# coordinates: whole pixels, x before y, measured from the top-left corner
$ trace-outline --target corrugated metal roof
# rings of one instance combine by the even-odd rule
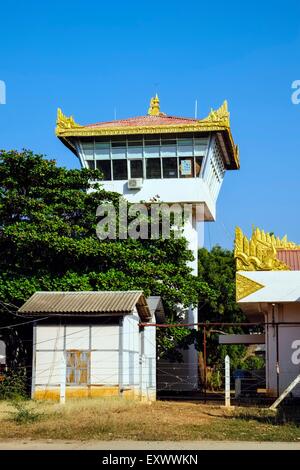
[[[19,310],[19,313],[24,314],[38,315],[41,314],[53,315],[74,314],[88,314],[92,315],[105,314],[128,314],[132,312],[136,306],[139,314],[142,319],[147,321],[152,317],[146,300],[142,291],[92,291],[70,292],[55,292],[37,292],[31,296]]]
[[[277,258],[281,261],[285,263],[290,269],[296,271],[300,270],[300,250],[298,249],[277,249]]]

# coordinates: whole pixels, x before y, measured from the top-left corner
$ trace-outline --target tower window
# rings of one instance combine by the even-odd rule
[[[96,163],[97,169],[98,169],[102,172],[103,176],[103,180],[111,180],[111,161],[109,160],[97,160]]]
[[[161,162],[160,158],[150,158],[146,159],[146,177],[149,179],[160,179],[161,177]]]
[[[141,160],[130,160],[130,174],[131,178],[143,178],[143,161]]]
[[[195,160],[195,176],[198,177],[200,176],[203,160],[203,157],[196,157]]]
[[[94,160],[86,160],[88,165],[88,168],[94,170],[95,168],[95,164]]]
[[[126,180],[128,179],[127,164],[127,160],[113,160],[113,179],[116,180]]]
[[[193,157],[180,157],[179,160],[179,173],[181,178],[186,178],[195,176],[194,175],[194,161]]]
[[[164,158],[162,159],[163,167],[163,177],[166,178],[176,178],[178,177],[178,173],[177,158]]]

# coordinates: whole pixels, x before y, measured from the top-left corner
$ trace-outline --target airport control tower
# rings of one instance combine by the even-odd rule
[[[72,117],[67,117],[58,109],[56,135],[79,159],[82,167],[101,170],[104,176],[103,185],[106,190],[120,193],[131,202],[151,201],[159,195],[160,200],[166,203],[191,203],[195,207],[202,207],[201,211],[193,211],[192,220],[185,230],[185,235],[194,254],[193,273],[197,276],[197,259],[198,241],[197,222],[214,221],[216,217],[216,203],[226,170],[239,170],[238,150],[231,133],[229,115],[226,100],[219,109],[210,111],[207,117],[200,119],[172,116],[161,112],[159,99],[157,95],[151,99],[147,115],[86,125],[78,125]],[[186,377],[172,388],[191,390],[197,388],[198,378],[197,353],[191,347],[184,360],[186,365],[184,369]],[[197,309],[190,308],[185,319],[189,323],[197,323]]]

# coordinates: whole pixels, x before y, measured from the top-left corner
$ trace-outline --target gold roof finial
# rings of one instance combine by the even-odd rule
[[[157,116],[161,115],[160,114],[160,103],[157,93],[156,96],[151,98],[150,102],[150,106],[148,110],[148,115]]]
[[[66,131],[82,127],[73,120],[75,119],[71,116],[67,117],[67,116],[63,114],[62,110],[58,107],[57,114],[57,118],[56,125],[57,123],[56,130],[56,135],[60,135]]]

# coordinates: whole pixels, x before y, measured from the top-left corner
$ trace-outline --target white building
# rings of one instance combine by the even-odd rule
[[[280,239],[271,234],[266,233],[258,229],[254,230],[250,240],[244,235],[239,227],[236,232],[235,249],[235,257],[237,261],[236,287],[238,304],[247,316],[250,322],[261,322],[264,326],[264,334],[261,334],[258,342],[264,342],[266,354],[266,383],[268,396],[277,396],[281,394],[300,372],[300,246],[288,241],[286,237]],[[300,397],[300,385],[297,385],[292,392],[292,396]],[[247,341],[251,339],[251,334]]]
[[[66,397],[128,396],[149,400],[156,400],[156,329],[152,327],[142,327],[140,323],[164,321],[163,307],[159,297],[145,298],[142,291],[113,292],[36,292],[19,310],[19,314],[37,317],[37,321],[34,325],[32,377],[32,397],[36,399],[60,399],[61,387],[65,388]]]
[[[217,111],[212,110],[206,118],[199,119],[171,116],[161,113],[158,96],[151,99],[150,107],[146,116],[93,124],[83,126],[76,123],[72,117],[66,117],[59,108],[57,119],[56,135],[78,158],[83,168],[100,169],[104,176],[103,185],[106,190],[115,191],[123,195],[131,202],[153,202],[154,199],[165,203],[191,204],[193,208],[191,217],[185,228],[185,235],[194,254],[194,262],[190,265],[197,276],[197,262],[198,238],[197,223],[205,221],[214,221],[216,217],[216,204],[226,170],[235,170],[239,168],[239,160],[237,147],[234,143],[230,129],[229,114],[226,101]],[[198,363],[196,351],[191,347],[189,353],[185,355],[185,378],[178,383],[179,389],[195,389],[198,384]],[[197,309],[190,308],[185,315],[184,321],[193,324],[198,322]],[[175,376],[180,374],[183,369],[181,365]]]

